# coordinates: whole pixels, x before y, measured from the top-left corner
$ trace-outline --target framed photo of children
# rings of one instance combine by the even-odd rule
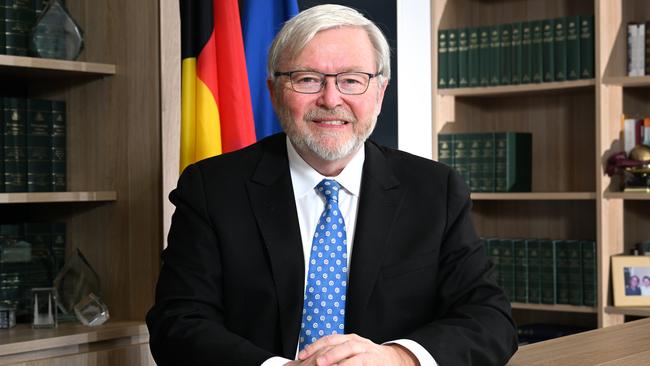
[[[614,306],[650,306],[650,256],[612,256],[612,276],[614,295]]]

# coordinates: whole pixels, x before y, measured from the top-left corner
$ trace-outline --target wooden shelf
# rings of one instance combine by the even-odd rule
[[[117,191],[83,191],[81,192],[32,192],[10,193],[0,193],[0,204],[25,203],[47,203],[70,202],[92,202],[113,201],[117,200]]]
[[[607,85],[612,85],[626,87],[650,87],[650,76],[628,77],[630,76],[622,76],[618,77],[603,77],[603,83]]]
[[[644,193],[624,192],[608,192],[604,193],[604,198],[609,199],[613,199],[634,200],[650,200],[650,193]]]
[[[466,88],[438,89],[438,94],[444,96],[480,97],[498,96],[514,94],[529,93],[554,92],[595,87],[595,82],[592,78],[583,80],[556,82],[543,83],[500,86],[488,87]]]
[[[58,356],[77,353],[79,349],[88,349],[92,344],[105,345],[110,343],[131,344],[138,342],[144,343],[148,342],[148,332],[144,322],[134,321],[110,321],[103,325],[96,327],[85,326],[78,323],[71,324],[61,324],[55,329],[32,329],[29,324],[20,324],[10,329],[3,329],[0,333],[0,364],[5,364],[5,361],[27,360],[33,358],[41,358],[45,355],[52,356]]]
[[[97,77],[108,76],[116,74],[116,66],[112,64],[85,62],[17,56],[0,55],[0,75],[5,76],[27,76],[35,78],[50,77],[55,77],[57,78],[75,76],[95,76]]]
[[[650,307],[621,307],[609,306],[605,308],[605,312],[612,314],[619,314],[635,316],[650,317]]]
[[[515,309],[529,310],[544,311],[567,312],[574,313],[597,313],[597,309],[595,307],[557,304],[552,305],[550,304],[540,304],[518,303],[511,303],[512,308]]]
[[[514,192],[512,193],[472,193],[471,196],[472,200],[545,200],[543,201],[550,200],[596,200],[596,192]]]

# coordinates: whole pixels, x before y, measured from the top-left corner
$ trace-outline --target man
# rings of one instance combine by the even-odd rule
[[[275,135],[240,151],[201,161],[185,169],[170,199],[176,205],[157,289],[156,303],[147,316],[152,353],[159,365],[504,365],[516,349],[516,330],[511,318],[509,302],[491,278],[492,269],[471,223],[469,193],[463,182],[446,166],[365,141],[374,128],[390,75],[389,48],[379,29],[356,11],[332,4],[308,9],[285,24],[269,51],[269,91],[286,135]]]
[[[637,296],[641,295],[641,290],[639,286],[639,281],[640,283],[639,277],[635,275],[632,275],[629,280],[629,284],[626,288],[625,293],[626,296]]]
[[[641,287],[641,295],[644,296],[650,296],[650,277],[648,276],[643,276],[642,280],[643,284]]]

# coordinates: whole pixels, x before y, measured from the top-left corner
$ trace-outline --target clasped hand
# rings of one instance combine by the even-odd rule
[[[298,354],[298,360],[286,364],[285,366],[373,366],[379,365],[394,366],[418,366],[419,363],[413,354],[401,346],[396,344],[380,345],[376,344],[369,340],[354,334],[335,334],[322,338],[308,346]]]

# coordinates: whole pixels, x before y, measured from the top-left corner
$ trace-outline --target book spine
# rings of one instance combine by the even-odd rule
[[[5,54],[20,56],[27,56],[29,47],[28,37],[31,30],[35,23],[35,13],[30,1],[24,0],[5,0],[4,19],[3,23],[5,35]]]
[[[512,24],[502,24],[498,26],[500,34],[500,50],[499,52],[500,68],[499,72],[500,76],[500,85],[510,85],[512,82],[511,78],[512,76],[512,39],[511,35],[512,29]]]
[[[481,191],[486,192],[495,192],[495,144],[494,142],[495,138],[494,133],[481,133],[482,147],[482,160],[481,164],[482,170]]]
[[[469,87],[475,87],[479,86],[480,74],[479,38],[479,28],[470,28],[468,31],[469,42],[468,59],[468,69]]]
[[[574,80],[579,79],[580,73],[580,52],[579,17],[575,16],[567,17],[566,34],[567,70],[567,80]]]
[[[528,303],[541,303],[541,255],[539,241],[535,239],[528,239],[526,242],[528,262]]]
[[[438,33],[438,87],[442,89],[448,87],[448,74],[449,70],[448,63],[448,42],[447,44],[448,30],[441,29]]]
[[[499,26],[491,26],[490,29],[490,48],[489,57],[490,69],[490,73],[489,86],[496,86],[500,84],[501,77],[500,76],[501,67],[500,50],[501,43],[500,40],[500,31]]]
[[[454,152],[454,167],[459,175],[461,176],[469,188],[470,184],[469,159],[469,147],[467,139],[467,134],[454,134],[453,141],[452,149]]]
[[[595,59],[594,44],[594,19],[593,14],[589,16],[580,16],[580,60],[581,78],[585,79],[594,78],[594,63]]]
[[[568,242],[563,240],[554,240],[553,243],[555,247],[556,259],[556,303],[561,304],[569,304],[569,281],[568,277],[569,273],[569,253]]]
[[[26,145],[27,149],[27,192],[44,192],[52,190],[51,183],[52,156],[51,141],[52,114],[50,101],[29,99],[27,103],[28,108],[27,113]]]
[[[514,294],[515,288],[515,277],[514,254],[513,239],[499,239],[500,251],[499,250],[500,259],[499,263],[500,267],[500,287],[504,290],[507,297],[512,301],[516,295]]]
[[[469,171],[469,185],[471,192],[477,192],[481,191],[482,171],[482,137],[480,133],[470,133],[465,135],[467,143],[469,147],[469,155],[468,159]]]
[[[522,303],[528,303],[528,256],[527,241],[522,239],[513,240],[515,262],[514,260],[515,272],[515,288],[514,301]]]
[[[627,25],[627,76],[638,76],[637,71],[635,66],[636,60],[636,55],[638,52],[637,46],[638,30],[638,25],[635,23],[631,23]]]
[[[52,118],[51,139],[51,145],[52,151],[51,155],[52,173],[51,177],[52,191],[57,192],[62,192],[67,190],[67,160],[66,137],[67,133],[66,109],[66,105],[65,101],[51,101]]]
[[[458,87],[458,29],[452,29],[448,31],[448,39],[447,37],[448,45],[448,88],[454,88]]]
[[[5,54],[6,52],[6,40],[5,21],[6,15],[5,4],[5,0],[0,0],[0,54]]]
[[[451,167],[453,167],[452,143],[453,135],[451,134],[447,134],[440,133],[438,136],[438,161]]]
[[[644,48],[644,75],[650,75],[650,21],[646,21],[645,24],[645,32],[643,50]]]
[[[555,72],[554,63],[555,59],[554,52],[554,19],[547,19],[542,21],[543,36],[542,43],[543,48],[542,52],[543,66],[542,64],[543,74],[543,82],[551,82],[555,80]]]
[[[3,130],[4,136],[4,163],[5,169],[4,180],[6,192],[25,192],[27,188],[26,181],[27,166],[26,165],[26,138],[25,134],[26,126],[26,100],[18,98],[4,98],[5,110],[5,114]]]
[[[523,68],[522,61],[522,35],[523,23],[512,23],[511,38],[512,38],[511,61],[512,68],[511,81],[512,84],[521,84],[522,80],[522,72]]]
[[[494,272],[493,274],[495,283],[499,285],[501,281],[501,277],[500,254],[500,240],[497,238],[487,238],[486,243],[488,255],[494,266]]]
[[[574,305],[583,305],[583,276],[582,269],[581,246],[580,241],[574,240],[570,240],[567,245],[568,253],[568,303]]]
[[[5,98],[0,97],[0,134],[3,136],[0,139],[0,192],[5,192],[4,178],[5,172],[5,157],[4,138],[4,134],[5,122],[10,116],[5,106]],[[0,0],[1,5],[3,0]]]
[[[521,40],[521,84],[527,84],[532,82],[531,58],[532,44],[532,30],[530,21],[522,23]]]
[[[481,27],[479,31],[479,85],[484,87],[489,85],[490,75],[491,71],[490,50],[490,31],[489,27]]]
[[[469,87],[468,63],[469,49],[469,45],[468,28],[463,28],[458,30],[458,40],[457,38],[458,46],[458,87]]]
[[[638,75],[643,76],[645,75],[645,23],[641,23],[639,26],[638,36],[636,42],[637,55],[636,62],[636,67]]]
[[[594,241],[581,241],[581,253],[583,280],[583,304],[587,306],[595,306],[597,303],[597,276],[596,272],[597,268],[596,259],[596,247]]]
[[[543,66],[543,36],[542,21],[532,21],[531,24],[532,33],[531,50],[531,65],[532,83],[539,83],[543,82],[544,71]]]
[[[541,303],[548,304],[556,304],[556,269],[555,246],[553,241],[549,240],[540,240],[541,266]]]
[[[554,40],[553,45],[554,51],[554,61],[555,81],[563,81],[567,79],[567,31],[566,33],[567,25],[567,17],[562,17],[554,20]]]

